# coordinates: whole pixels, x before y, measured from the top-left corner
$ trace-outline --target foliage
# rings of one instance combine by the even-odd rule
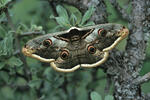
[[[100,96],[97,92],[91,92],[90,97],[91,95],[91,100],[102,100],[101,94]],[[112,95],[108,95],[106,96],[105,96],[104,100],[114,100]]]
[[[87,26],[94,25],[94,22],[92,21],[88,21],[94,12],[95,10],[94,6],[90,7],[85,13],[82,17],[82,15],[80,11],[76,8],[74,7],[70,7],[66,6],[66,8],[69,8],[66,10],[63,6],[59,5],[57,7],[56,5],[56,10],[58,14],[58,17],[56,17],[53,15],[50,16],[51,19],[55,19],[56,21],[59,25],[55,27],[55,29],[59,28],[62,28],[67,29],[73,26],[82,27]],[[70,14],[68,13],[69,12],[70,12]],[[69,11],[67,12],[67,10]],[[57,30],[53,30],[55,31]]]
[[[5,7],[6,4],[12,0],[1,0],[0,3],[0,8]]]
[[[94,12],[96,8],[90,7],[84,14],[79,11],[76,7],[70,5],[60,4],[56,6],[56,13],[58,13],[58,16],[53,16],[55,15],[52,9],[46,1],[42,0],[15,0],[11,7],[8,8],[11,18],[16,30],[11,29],[7,19],[4,12],[0,16],[0,96],[1,100],[90,100],[88,99],[95,100],[102,100],[103,97],[106,100],[113,100],[112,95],[112,88],[107,96],[104,92],[106,81],[106,79],[101,78],[106,76],[102,70],[94,68],[92,69],[82,69],[75,72],[66,74],[57,72],[52,69],[48,64],[44,64],[34,59],[25,57],[26,65],[24,61],[21,54],[19,53],[19,49],[17,44],[22,47],[27,41],[35,37],[34,35],[24,36],[29,32],[38,32],[44,34],[50,32],[54,32],[62,30],[67,29],[72,26],[82,27],[95,24],[91,21],[88,21]],[[123,24],[127,24],[128,23],[118,17],[119,16],[117,12],[114,8],[110,8],[111,4],[107,1],[107,10],[112,13],[107,20],[110,22],[115,22]],[[141,73],[142,75],[150,70],[149,65],[150,65],[149,60],[150,54],[149,56],[150,45],[147,49],[147,59],[143,65],[143,69]],[[6,7],[11,0],[0,0],[0,9]],[[142,87],[144,92],[150,91],[149,87],[148,89],[148,83]],[[17,43],[16,39],[19,39],[19,43]]]

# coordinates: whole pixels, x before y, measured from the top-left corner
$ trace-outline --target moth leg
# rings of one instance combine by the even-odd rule
[[[106,61],[109,55],[109,52],[104,52],[104,57],[99,61],[93,64],[81,64],[81,67],[89,68],[96,67],[100,65]]]
[[[60,72],[73,72],[82,66],[79,65],[77,65],[74,67],[69,69],[65,69],[57,67],[55,63],[53,62],[50,63],[50,64],[53,69]]]
[[[103,48],[103,52],[106,52],[113,49],[118,43],[122,40],[129,34],[129,30],[126,28],[121,29],[123,30],[119,30],[121,31],[117,34],[121,36],[111,45],[111,46],[104,49]]]

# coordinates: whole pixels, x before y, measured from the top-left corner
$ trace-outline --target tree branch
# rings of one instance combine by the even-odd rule
[[[111,65],[113,70],[115,71],[113,79],[115,83],[114,84],[114,88],[115,88],[114,92],[114,96],[116,100],[145,100],[145,98],[142,94],[140,85],[133,85],[132,83],[135,78],[137,78],[141,69],[143,61],[145,58],[146,41],[144,37],[143,30],[144,28],[143,21],[145,18],[145,11],[146,7],[145,2],[147,1],[136,0],[132,0],[132,11],[130,15],[131,16],[130,19],[129,27],[130,33],[129,35],[125,53],[122,55],[122,59],[119,59],[114,56],[116,59],[116,63],[114,58],[113,62],[116,64],[112,65]],[[118,6],[117,2],[115,1],[112,2],[116,4],[114,4],[112,5]],[[110,70],[111,67],[109,68],[108,66],[108,70]],[[123,11],[121,11],[119,12],[123,13]],[[117,8],[120,10],[122,9]],[[123,16],[125,16],[124,14]]]
[[[47,0],[53,11],[54,15],[54,16],[58,16],[56,9],[56,4],[54,3],[57,3],[52,0]]]
[[[114,6],[124,19],[128,20],[129,22],[131,19],[131,18],[130,14],[127,14],[126,9],[125,9],[121,7],[120,7],[119,3],[115,0],[110,0],[111,4]]]
[[[126,64],[126,68],[128,65],[128,69],[130,72],[130,74],[133,73],[133,69],[136,72],[140,70],[141,69],[141,65],[144,59],[145,59],[145,55],[146,43],[143,32],[144,25],[143,27],[143,21],[145,18],[145,12],[144,14],[145,10],[145,5],[144,1],[138,0],[133,0],[132,3],[133,9],[131,14],[132,18],[131,16],[130,28],[129,26],[130,32],[127,44],[125,58],[124,60]]]
[[[18,38],[21,38],[26,36],[37,35],[41,35],[45,32],[41,31],[43,32],[25,32],[22,34],[18,35]]]
[[[134,82],[131,82],[135,85],[139,85],[149,81],[150,79],[150,72],[141,77],[139,77],[132,81]]]
[[[8,9],[6,9],[5,12],[6,17],[11,28],[14,32],[15,42],[16,50],[19,50],[20,51],[19,56],[20,54],[20,58],[24,65],[24,72],[27,77],[28,75],[28,80],[31,79],[31,74],[29,70],[29,68],[26,61],[24,56],[21,52],[22,50],[20,49],[22,49],[19,43],[20,43],[20,41],[16,32],[16,30],[14,24],[12,22]]]
[[[11,20],[11,18],[8,11],[8,8],[5,9],[5,14],[7,18],[8,22],[8,23],[13,31],[14,29],[15,31],[15,28]]]

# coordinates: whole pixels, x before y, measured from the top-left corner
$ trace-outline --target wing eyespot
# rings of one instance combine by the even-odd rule
[[[107,31],[106,30],[102,28],[103,29],[99,29],[98,31],[98,35],[99,35],[103,37],[105,37],[107,33]]]
[[[89,45],[87,49],[90,54],[94,54],[96,52],[96,48],[94,46],[90,45],[90,47]]]
[[[67,50],[63,50],[60,54],[61,59],[65,60],[66,59],[69,57],[69,52]]]
[[[51,39],[47,39],[43,41],[43,45],[46,47],[48,47],[52,45],[52,40]]]

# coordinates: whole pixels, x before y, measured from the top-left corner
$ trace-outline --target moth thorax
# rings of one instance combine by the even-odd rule
[[[79,35],[75,35],[71,37],[71,41],[76,41],[80,40],[80,36]]]

